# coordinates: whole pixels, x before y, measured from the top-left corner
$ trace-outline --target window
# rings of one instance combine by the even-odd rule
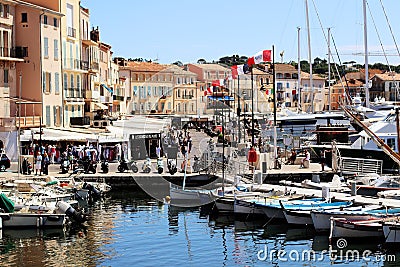
[[[48,23],[48,19],[47,15],[44,15],[43,18],[43,22],[46,26]]]
[[[50,118],[51,116],[50,111],[50,107],[48,104],[46,107],[46,126],[50,126]]]
[[[66,73],[64,73],[63,79],[63,83],[64,93],[67,97],[68,95],[67,96],[68,81],[68,77]]]
[[[51,93],[51,73],[45,72],[43,72],[43,92],[48,94]]]
[[[48,42],[48,38],[46,37],[44,37],[44,57],[47,58],[49,57]]]
[[[58,46],[58,41],[56,38],[54,41],[54,60],[58,60],[59,49]]]
[[[286,88],[290,88],[290,84],[288,83],[286,83]]]
[[[58,22],[57,18],[53,18],[53,23],[54,27],[58,27]]]
[[[5,18],[8,18],[9,16],[9,5],[4,5],[4,13],[1,15]]]
[[[28,18],[27,13],[21,13],[21,23],[27,23],[28,22]]]
[[[46,84],[47,86],[46,79],[46,74],[44,71],[42,74],[42,82],[43,92],[47,92],[47,91]]]
[[[9,71],[8,69],[4,69],[4,86],[7,87],[8,87],[9,79]]]
[[[59,94],[59,73],[56,72],[55,75],[55,94]]]
[[[277,83],[277,89],[280,90],[283,88],[282,83]]]

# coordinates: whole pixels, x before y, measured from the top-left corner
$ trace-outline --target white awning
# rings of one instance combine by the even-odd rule
[[[91,108],[92,112],[94,110],[100,110],[98,109],[104,110],[108,110],[108,106],[105,105],[101,103],[95,102],[91,102]]]

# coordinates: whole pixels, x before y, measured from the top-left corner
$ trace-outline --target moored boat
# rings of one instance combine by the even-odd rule
[[[313,225],[313,221],[311,217],[311,210],[324,210],[340,208],[344,208],[353,205],[353,202],[348,201],[346,202],[327,202],[315,203],[307,204],[307,203],[290,206],[288,205],[285,207],[281,202],[281,204],[286,220],[289,224],[300,225]]]
[[[398,219],[397,221],[383,222],[382,227],[385,240],[386,244],[392,245],[390,244],[396,244],[400,243],[400,222]]]
[[[382,219],[357,220],[348,220],[344,218],[331,218],[331,222],[330,239],[347,238],[383,238]]]

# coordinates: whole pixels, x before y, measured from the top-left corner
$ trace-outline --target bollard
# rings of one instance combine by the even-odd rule
[[[322,189],[322,198],[326,199],[330,199],[330,188],[326,186],[323,186]]]

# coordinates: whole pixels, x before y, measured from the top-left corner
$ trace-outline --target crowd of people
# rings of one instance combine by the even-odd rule
[[[93,144],[77,145],[67,144],[66,146],[49,144],[41,145],[34,143],[25,145],[22,150],[22,155],[33,155],[34,174],[39,175],[43,174],[48,176],[48,166],[51,164],[60,163],[63,159],[67,159],[72,163],[82,160],[89,160],[93,162],[98,162],[104,160],[111,161],[115,160],[120,161],[126,152],[126,148],[118,143],[112,146],[103,146],[101,145],[93,146]]]

